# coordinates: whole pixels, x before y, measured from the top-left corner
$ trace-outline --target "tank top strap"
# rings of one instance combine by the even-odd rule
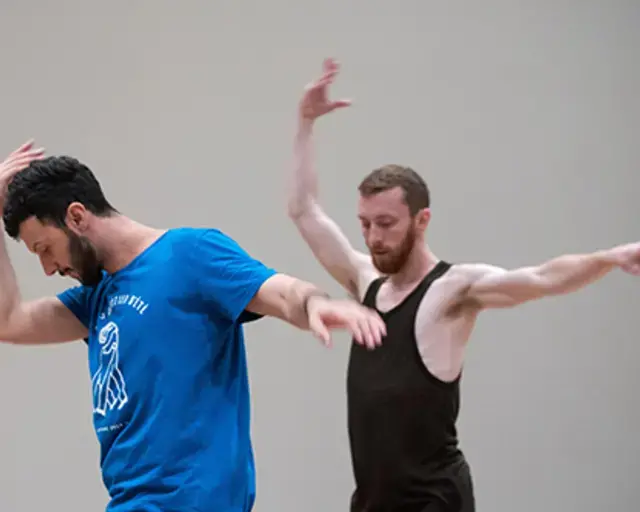
[[[441,259],[426,275],[422,280],[405,298],[401,303],[392,310],[396,314],[405,314],[410,315],[412,319],[418,309],[419,305],[433,283],[439,278],[444,275],[451,266],[451,264]]]
[[[428,290],[435,280],[443,276],[449,269],[452,265],[448,261],[440,260],[424,278],[421,283],[417,287],[415,295],[417,299],[421,299]]]
[[[419,303],[433,282],[438,278],[445,274],[453,264],[443,260],[440,260],[406,298],[403,302],[405,304],[408,302],[417,300]],[[388,278],[387,276],[381,276],[371,282],[366,291],[362,304],[375,309],[377,293],[382,285]]]
[[[379,290],[382,285],[387,278],[388,277],[382,276],[373,280],[369,285],[365,293],[362,303],[364,305],[371,308],[376,308],[376,297]]]

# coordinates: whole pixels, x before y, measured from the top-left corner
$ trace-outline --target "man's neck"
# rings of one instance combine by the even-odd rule
[[[439,260],[428,246],[424,245],[419,247],[415,246],[408,260],[402,269],[398,272],[389,276],[389,280],[394,288],[402,289],[408,286],[412,286],[423,279],[437,264]]]
[[[100,235],[93,242],[99,250],[102,258],[105,270],[109,273],[113,273],[125,267],[144,251],[164,233],[164,231],[146,226],[121,215],[113,216],[99,219],[100,226],[98,231]]]

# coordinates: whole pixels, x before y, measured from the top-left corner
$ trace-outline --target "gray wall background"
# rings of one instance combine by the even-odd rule
[[[542,261],[565,252],[589,251],[637,239],[640,91],[640,3],[631,0],[451,1],[196,2],[143,1],[129,2],[4,2],[0,7],[0,149],[3,156],[31,135],[51,152],[77,155],[95,170],[114,204],[132,217],[157,226],[212,225],[228,231],[254,255],[283,270],[316,282],[334,294],[340,291],[314,261],[286,217],[285,192],[297,102],[303,85],[317,74],[324,56],[336,56],[345,67],[333,93],[354,98],[354,107],[322,120],[317,131],[323,203],[359,247],[363,247],[356,218],[356,184],[369,169],[390,162],[412,165],[425,176],[433,192],[433,219],[428,241],[439,256],[455,261],[483,261],[511,267]],[[640,468],[638,401],[638,282],[618,271],[578,294],[484,315],[469,347],[460,424],[461,441],[474,470],[479,512],[636,511]],[[247,328],[254,407],[253,427],[258,469],[258,512],[346,510],[352,484],[346,431],[345,376],[349,339],[339,334],[333,351],[325,351],[309,336],[271,319]],[[89,380],[83,343],[45,348],[0,347],[0,511],[34,511],[52,507],[72,511],[101,510],[107,501],[98,470],[98,451],[91,425]],[[74,283],[44,276],[37,261],[23,246],[11,243],[11,254],[26,299],[52,293]]]

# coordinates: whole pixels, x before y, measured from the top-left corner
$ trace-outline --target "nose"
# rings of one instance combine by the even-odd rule
[[[57,272],[57,266],[52,263],[53,262],[45,261],[42,257],[41,260],[41,264],[45,274],[48,276],[51,276]]]
[[[382,237],[378,229],[373,228],[369,230],[368,239],[369,245],[372,246],[380,245],[382,241]]]

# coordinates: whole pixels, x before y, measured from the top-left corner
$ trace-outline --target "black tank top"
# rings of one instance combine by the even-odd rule
[[[456,423],[459,410],[459,377],[451,383],[445,383],[431,374],[424,364],[419,353],[414,331],[416,313],[421,302],[433,282],[447,272],[451,265],[441,260],[401,303],[386,313],[379,312],[386,323],[387,334],[381,345],[373,351],[352,342],[347,375],[348,427],[353,469],[356,485],[351,510],[366,511],[409,510],[411,501],[420,501],[423,493],[432,492],[443,469],[455,464],[464,457],[458,447]],[[376,309],[376,295],[385,278],[379,278],[369,286],[362,304]]]

